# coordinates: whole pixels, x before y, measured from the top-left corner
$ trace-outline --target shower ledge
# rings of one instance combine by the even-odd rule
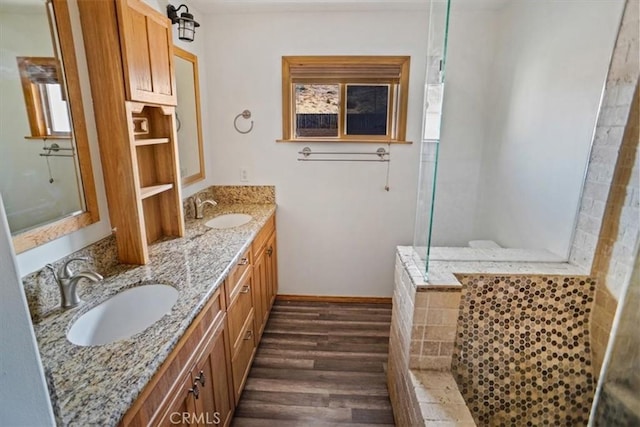
[[[426,282],[423,273],[426,264],[412,246],[399,246],[397,250],[401,260],[417,290],[424,289],[443,289],[460,288],[461,284],[455,274],[541,275],[585,276],[590,274],[588,270],[568,262],[508,261],[489,260],[485,261],[453,260],[432,260],[429,265],[429,277]],[[525,250],[514,249],[521,258]],[[509,251],[509,249],[500,249],[500,251]],[[540,251],[532,251],[536,254],[540,254]]]

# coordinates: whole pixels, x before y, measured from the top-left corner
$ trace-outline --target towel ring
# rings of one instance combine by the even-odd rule
[[[244,111],[236,116],[234,120],[234,127],[237,132],[243,134],[247,134],[251,132],[253,128],[254,123],[252,119],[249,129],[245,131],[240,130],[237,125],[237,120],[241,117],[245,119],[250,119],[251,117],[251,112],[248,110],[244,110]]]

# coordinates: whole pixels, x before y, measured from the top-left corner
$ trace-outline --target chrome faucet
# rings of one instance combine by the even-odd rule
[[[216,206],[218,204],[217,203],[214,199],[202,200],[201,201],[200,194],[196,194],[193,198],[194,205],[195,209],[195,218],[197,219],[201,219],[203,218],[203,214],[204,206],[208,204],[212,206]]]
[[[60,290],[61,296],[61,306],[65,309],[72,308],[78,305],[82,302],[77,294],[77,284],[82,279],[86,279],[92,282],[96,283],[104,279],[101,275],[93,271],[88,270],[74,273],[70,269],[69,264],[74,261],[87,261],[89,258],[82,257],[80,258],[73,258],[65,262],[57,272],[51,263],[45,266],[52,271]]]

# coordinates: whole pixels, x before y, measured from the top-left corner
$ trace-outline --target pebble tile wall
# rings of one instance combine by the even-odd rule
[[[596,283],[587,277],[537,276],[515,276],[467,275],[458,277],[463,284],[463,290],[452,367],[453,375],[470,410],[479,426],[493,426],[586,425],[595,387],[591,364],[589,333],[589,317]]]

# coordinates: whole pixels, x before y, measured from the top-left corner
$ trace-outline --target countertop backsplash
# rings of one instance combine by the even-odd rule
[[[204,200],[211,199],[220,204],[275,204],[275,186],[211,186],[197,193]],[[192,199],[193,195],[183,200],[183,207],[186,218],[194,218],[194,209]]]
[[[36,322],[49,315],[60,311],[60,292],[50,269],[44,267],[22,278],[26,296],[32,320]],[[111,235],[52,263],[56,271],[69,259],[81,257],[89,258],[89,261],[82,261],[72,264],[73,271],[80,271],[90,269],[104,275],[114,275],[135,267],[130,265],[119,264],[117,258],[117,250],[115,236]],[[221,205],[236,204],[275,204],[275,186],[211,186],[199,192],[203,200],[212,199]],[[183,207],[186,220],[194,218],[193,205],[190,197],[183,199]]]
[[[51,270],[43,266],[43,268],[22,278],[27,301],[33,322],[38,321],[47,316],[61,310],[60,292]],[[58,271],[68,260],[73,258],[86,257],[89,261],[81,261],[71,264],[73,271],[93,270],[103,274],[107,272],[115,272],[120,269],[124,269],[128,266],[118,265],[115,236],[111,235],[50,264]]]

